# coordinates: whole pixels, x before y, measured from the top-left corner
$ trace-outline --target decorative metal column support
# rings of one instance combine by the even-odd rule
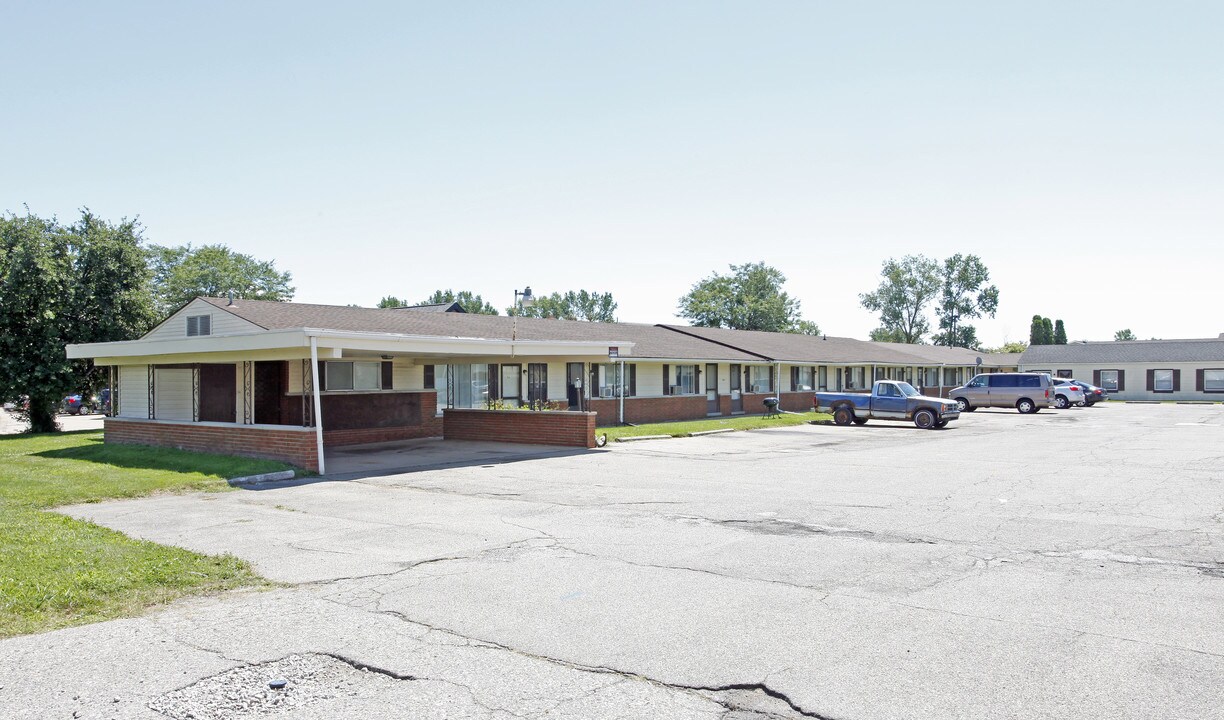
[[[199,422],[200,398],[200,379],[201,373],[199,364],[192,365],[192,422]]]
[[[446,408],[455,408],[455,388],[456,386],[454,368],[454,364],[446,364]]]
[[[312,399],[313,394],[312,375],[310,364],[310,360],[304,359],[302,362],[302,420],[303,427],[309,427],[313,426]]]
[[[251,361],[244,361],[242,366],[243,390],[243,424],[253,424],[253,407],[254,373],[254,363]]]
[[[108,366],[108,384],[110,391],[110,401],[107,410],[107,417],[116,417],[117,402],[118,400],[117,393],[117,384],[116,380],[117,374],[117,366]]]
[[[155,419],[155,366],[151,364],[147,366],[148,376],[147,385],[148,415],[148,419]]]

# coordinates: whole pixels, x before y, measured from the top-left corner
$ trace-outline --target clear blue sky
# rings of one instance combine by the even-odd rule
[[[152,242],[171,245],[221,242],[292,271],[301,302],[372,304],[387,293],[417,301],[437,288],[471,289],[504,308],[527,283],[538,293],[583,288],[614,293],[622,321],[672,321],[677,299],[701,278],[735,263],[764,260],[789,276],[787,288],[828,334],[864,337],[877,323],[856,298],[877,285],[880,262],[893,255],[979,253],[1002,292],[998,317],[977,323],[986,344],[1026,338],[1033,313],[1065,319],[1071,339],[1107,339],[1126,326],[1142,337],[1205,337],[1224,332],[1224,41],[1224,2],[1099,2],[1000,3],[658,2],[232,3],[8,3],[1,11],[0,75],[5,99],[0,118],[0,209],[71,218],[83,205],[110,219],[139,215]]]

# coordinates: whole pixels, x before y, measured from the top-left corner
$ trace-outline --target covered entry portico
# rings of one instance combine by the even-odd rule
[[[105,420],[106,441],[167,446],[279,459],[319,473],[328,473],[326,450],[342,446],[442,436],[444,407],[484,407],[491,396],[487,370],[496,367],[493,386],[508,382],[508,372],[527,374],[529,368],[558,358],[590,361],[607,357],[606,341],[550,341],[432,336],[300,328],[200,337],[186,337],[68,346],[69,358],[92,358],[96,365],[111,368],[113,395],[111,416]],[[486,369],[485,375],[470,375],[473,367]],[[629,352],[633,343],[621,342],[622,352]]]

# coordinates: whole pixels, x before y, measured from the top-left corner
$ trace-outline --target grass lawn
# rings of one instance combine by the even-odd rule
[[[668,435],[680,437],[695,432],[722,429],[745,430],[798,425],[808,423],[814,420],[830,420],[832,416],[824,413],[806,412],[808,413],[785,413],[773,415],[748,415],[701,420],[646,424],[635,426],[597,428],[596,435],[607,433],[608,441],[613,442],[619,438],[649,435]]]
[[[44,510],[59,505],[147,495],[156,492],[230,490],[224,478],[287,469],[284,464],[272,461],[209,455],[169,449],[102,444],[102,432],[0,436],[0,638],[137,614],[146,607],[184,596],[264,583],[245,562],[231,556],[214,557],[134,539],[102,527]]]

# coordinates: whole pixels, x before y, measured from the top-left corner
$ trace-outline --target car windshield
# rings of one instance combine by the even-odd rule
[[[913,386],[906,382],[898,382],[897,386],[905,397],[910,397],[919,396],[920,394]]]

